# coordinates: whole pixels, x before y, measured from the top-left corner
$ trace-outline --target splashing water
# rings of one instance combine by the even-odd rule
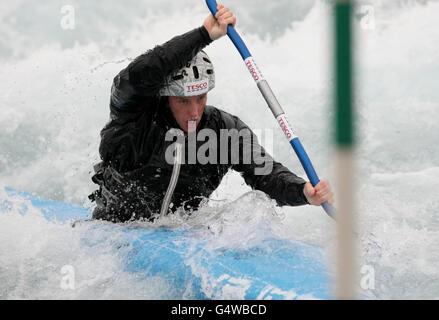
[[[161,278],[137,279],[135,275],[120,271],[120,262],[112,253],[119,233],[106,225],[99,232],[92,225],[76,228],[45,220],[37,210],[20,198],[5,197],[4,186],[31,192],[44,198],[88,206],[87,195],[95,189],[90,179],[93,164],[98,161],[99,132],[107,120],[110,88],[113,77],[135,57],[153,46],[200,25],[209,12],[202,1],[188,0],[183,3],[136,1],[94,3],[89,1],[75,1],[75,28],[67,31],[59,25],[63,15],[58,1],[34,2],[23,0],[1,4],[0,25],[4,35],[0,41],[0,79],[2,84],[0,126],[0,199],[8,199],[10,207],[2,206],[0,217],[0,298],[173,298],[173,290]],[[434,40],[439,37],[439,3],[435,1],[376,1],[358,2],[355,18],[356,89],[358,225],[359,266],[371,265],[375,272],[375,287],[361,292],[379,299],[437,299],[439,295],[439,254],[436,248],[439,241],[439,149],[435,146],[439,136],[439,98],[437,87],[439,72],[439,48]],[[229,4],[238,16],[238,29],[248,43],[264,74],[291,120],[319,174],[332,180],[331,117],[332,56],[331,9],[326,1],[277,1],[269,6],[267,2],[240,0]],[[212,248],[246,246],[270,236],[302,241],[325,247],[332,256],[334,239],[333,224],[318,207],[277,208],[272,200],[257,192],[251,192],[238,174],[229,173],[206,205],[189,216],[185,213],[164,219],[156,224],[199,228],[200,236],[218,239],[209,243]],[[206,48],[216,67],[217,86],[209,95],[209,102],[242,118],[252,129],[273,129],[273,157],[300,175],[305,176],[294,153],[288,146],[271,115],[236,51],[228,39],[224,38]],[[75,265],[78,281],[76,291],[61,290],[57,279],[63,265]],[[92,247],[83,246],[80,240],[91,233],[99,245]],[[365,15],[373,20],[373,24],[363,24]],[[25,215],[16,214],[24,207],[28,208]]]

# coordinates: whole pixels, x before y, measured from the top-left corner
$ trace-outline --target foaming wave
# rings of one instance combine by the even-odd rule
[[[0,195],[0,240],[2,244],[0,248],[0,276],[2,280],[2,285],[0,289],[0,298],[5,299],[168,299],[173,298],[173,289],[159,277],[147,277],[123,271],[123,263],[119,257],[130,248],[118,245],[122,242],[121,233],[113,226],[107,228],[105,223],[93,222],[73,228],[69,223],[65,224],[47,221],[41,212],[37,209],[27,200],[19,196],[6,196],[3,191]],[[74,288],[66,288],[63,284],[64,271],[66,267],[74,271]]]

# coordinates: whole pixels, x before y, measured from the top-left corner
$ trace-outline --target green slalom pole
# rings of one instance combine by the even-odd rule
[[[354,213],[354,163],[353,149],[354,145],[352,76],[353,72],[352,49],[352,6],[350,0],[337,0],[335,4],[334,26],[335,46],[334,60],[335,82],[334,94],[335,116],[336,167],[336,175],[338,184],[337,191],[338,222],[337,227],[338,232],[337,249],[337,273],[336,296],[340,299],[354,299],[356,283],[355,260]]]

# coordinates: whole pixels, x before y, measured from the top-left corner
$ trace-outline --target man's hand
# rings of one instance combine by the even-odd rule
[[[307,182],[304,187],[303,192],[305,196],[310,204],[318,206],[327,201],[328,203],[332,205],[334,201],[333,198],[333,193],[330,186],[328,179],[322,179],[314,188],[311,183]]]
[[[236,22],[236,18],[230,10],[222,5],[223,4],[218,4],[217,8],[218,12],[216,13],[215,18],[211,13],[205,20],[203,25],[207,30],[211,39],[216,40],[221,37],[227,34],[227,27],[229,23],[235,26]]]

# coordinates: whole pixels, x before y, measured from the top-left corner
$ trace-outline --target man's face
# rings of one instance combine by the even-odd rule
[[[200,95],[196,96],[184,97],[177,97],[169,96],[169,104],[174,117],[182,130],[187,133],[189,130],[188,121],[195,121],[197,127],[202,117],[207,100],[207,93]]]

